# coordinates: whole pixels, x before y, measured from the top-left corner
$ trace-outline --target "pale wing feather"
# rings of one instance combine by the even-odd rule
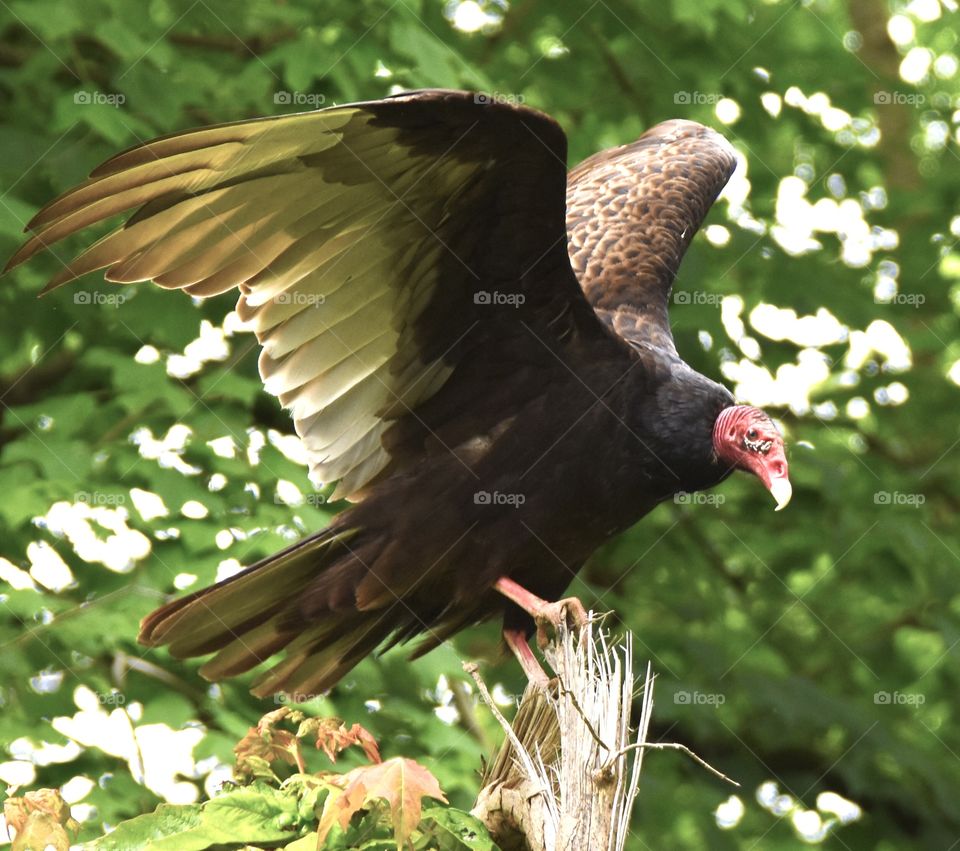
[[[361,280],[349,281],[334,289],[326,292],[316,292],[317,302],[312,310],[300,310],[277,324],[268,326],[261,336],[261,342],[265,354],[274,360],[278,360],[326,331],[327,326],[323,318],[329,315],[347,318],[390,290],[390,284],[386,279],[369,276]],[[308,288],[305,280],[297,292],[304,296],[314,298],[313,287]]]
[[[158,139],[116,155],[93,172],[90,179],[42,209],[28,226],[33,235],[10,261],[14,266],[64,237],[123,212],[137,209],[127,222],[84,251],[49,283],[48,290],[102,267],[109,282],[124,283],[147,280],[205,298],[239,286],[238,312],[263,344],[259,368],[266,387],[289,409],[309,454],[312,476],[320,483],[340,479],[338,494],[354,497],[391,461],[381,442],[391,418],[404,415],[436,392],[453,370],[436,351],[426,363],[417,343],[416,322],[442,282],[437,272],[450,239],[469,252],[482,225],[463,216],[476,192],[490,192],[486,175],[494,162],[475,146],[470,157],[438,157],[401,140],[400,130],[359,105],[214,127]],[[461,138],[478,124],[480,112],[457,131]]]

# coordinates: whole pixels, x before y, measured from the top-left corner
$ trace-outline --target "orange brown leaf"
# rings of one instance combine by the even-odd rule
[[[338,718],[308,718],[301,723],[296,736],[315,738],[315,746],[324,752],[331,761],[335,763],[338,754],[347,748],[355,745],[361,747],[369,760],[378,764],[381,759],[376,741],[371,733],[356,722],[349,728]]]
[[[421,821],[423,797],[430,797],[446,802],[437,780],[427,769],[411,759],[397,757],[383,762],[357,768],[338,778],[331,779],[333,783],[341,789],[339,793],[332,791],[325,802],[318,829],[320,845],[336,822],[344,829],[357,812],[380,800],[386,801],[390,811],[397,848],[401,848]]]

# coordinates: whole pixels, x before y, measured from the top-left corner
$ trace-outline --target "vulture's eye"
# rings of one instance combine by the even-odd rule
[[[751,427],[746,433],[746,437],[750,440],[756,440],[758,436],[758,432],[757,432],[756,428]]]

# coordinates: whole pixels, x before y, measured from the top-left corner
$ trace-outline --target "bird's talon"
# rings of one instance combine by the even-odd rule
[[[574,596],[560,601],[568,620],[567,621],[569,628],[575,630],[579,630],[586,626],[589,621],[589,614],[580,600]]]
[[[564,623],[569,630],[576,631],[582,629],[587,623],[589,619],[588,613],[580,600],[575,597],[569,597],[543,606],[535,618],[537,642],[539,649],[544,649],[550,642],[550,637],[548,629],[552,627],[555,632],[559,624]]]

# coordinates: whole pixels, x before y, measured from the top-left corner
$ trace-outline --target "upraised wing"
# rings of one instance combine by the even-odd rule
[[[736,167],[736,152],[721,134],[689,120],[670,120],[655,126],[633,143],[599,153],[585,160],[570,173],[567,192],[567,219],[570,259],[589,302],[608,326],[627,341],[676,353],[667,314],[673,280],[687,247]]]
[[[429,91],[308,113],[215,126],[161,138],[125,151],[99,166],[88,180],[45,206],[27,226],[32,236],[8,263],[9,269],[62,239],[100,221],[135,209],[127,221],[67,264],[45,291],[104,267],[106,280],[122,284],[147,280],[205,298],[239,287],[238,312],[251,324],[263,346],[259,367],[266,386],[290,411],[309,453],[312,477],[321,482],[340,480],[339,495],[355,498],[392,460],[381,439],[390,422],[414,410],[442,386],[457,363],[472,355],[492,362],[507,337],[526,336],[529,347],[543,347],[522,325],[546,339],[556,339],[578,321],[589,332],[606,335],[580,291],[565,252],[564,205],[566,139],[558,125],[539,111],[497,103],[463,92]],[[513,345],[513,354],[521,358],[525,347]]]

